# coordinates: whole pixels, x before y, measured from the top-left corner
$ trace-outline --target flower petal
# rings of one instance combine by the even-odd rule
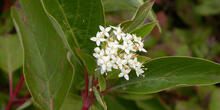
[[[128,74],[124,75],[124,78],[127,80],[129,80],[129,76],[127,75]]]
[[[100,30],[103,31],[105,30],[103,26],[99,25]]]

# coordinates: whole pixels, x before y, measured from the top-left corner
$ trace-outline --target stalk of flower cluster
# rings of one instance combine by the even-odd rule
[[[138,77],[144,73],[144,66],[137,60],[137,56],[136,52],[148,52],[143,48],[144,44],[141,37],[137,37],[135,34],[125,33],[122,30],[120,26],[118,27],[114,27],[112,26],[105,28],[103,26],[99,26],[100,30],[101,31],[97,32],[96,36],[91,38],[92,41],[96,42],[97,46],[94,49],[93,57],[97,58],[97,64],[100,68],[101,74],[106,74],[114,69],[118,69],[121,71],[118,77],[123,77],[127,80],[129,80],[129,75],[128,75],[132,69],[136,71],[136,74]]]

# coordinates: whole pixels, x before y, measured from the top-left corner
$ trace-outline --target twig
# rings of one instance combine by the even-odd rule
[[[85,97],[89,96],[88,95],[88,91],[89,83],[88,73],[86,69],[84,70],[85,72],[85,82],[86,80],[85,87]]]
[[[24,76],[23,73],[18,84],[16,87],[15,91],[14,92],[13,94],[12,85],[12,74],[10,79],[10,73],[9,75],[9,84],[10,94],[10,98],[8,104],[6,108],[6,110],[10,110],[14,101],[14,100],[16,97],[24,81]]]
[[[22,74],[21,78],[18,84],[17,85],[15,90],[13,96],[16,97],[20,89],[21,88],[24,81],[24,75]]]
[[[85,74],[85,90],[83,96],[83,105],[82,110],[88,110],[89,106],[88,102],[89,100],[88,94],[89,90],[88,92],[89,88],[89,79],[87,70],[86,69],[84,70]]]

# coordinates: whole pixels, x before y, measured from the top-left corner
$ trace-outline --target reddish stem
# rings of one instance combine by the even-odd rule
[[[23,73],[18,84],[16,87],[15,91],[14,92],[13,94],[12,87],[12,74],[10,79],[10,73],[9,76],[9,84],[10,94],[10,98],[8,104],[6,108],[6,110],[10,110],[12,106],[12,104],[18,93],[23,83],[24,79]],[[12,94],[11,92],[12,90]]]
[[[89,78],[87,70],[86,69],[84,70],[85,74],[85,90],[83,96],[83,105],[82,110],[88,110],[89,107],[88,104],[89,99],[88,94],[89,90],[88,92],[89,86]]]
[[[84,106],[83,105],[82,110],[88,110],[89,107],[88,106]]]
[[[24,81],[24,75],[22,74],[21,78],[18,84],[17,85],[15,90],[13,96],[16,97],[20,89],[21,88]]]
[[[85,74],[85,91],[81,93],[83,97],[83,105],[82,110],[88,110],[91,105],[96,101],[96,98],[93,98],[93,92],[90,92],[90,95],[88,95],[89,93],[88,89],[89,91],[89,78],[87,70],[84,70]],[[97,87],[98,85],[98,79],[95,79],[93,75],[92,82],[92,87]],[[112,88],[108,89],[105,91],[103,91],[100,93],[104,95],[112,91]]]
[[[89,79],[87,70],[85,68],[84,72],[85,70],[85,82],[86,80],[85,85],[85,94],[84,94],[86,98],[88,96],[88,92],[89,84]]]
[[[12,108],[12,102],[13,104],[12,100],[9,100],[8,104],[6,108],[6,110],[10,110],[11,106]]]

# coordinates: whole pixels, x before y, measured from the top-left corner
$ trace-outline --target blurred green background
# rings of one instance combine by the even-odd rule
[[[162,31],[155,27],[152,33],[145,38],[145,47],[148,51],[147,56],[154,58],[164,56],[190,56],[204,58],[220,63],[220,0],[156,0],[153,9],[156,15]],[[169,110],[220,110],[220,84],[215,84],[217,85],[202,87],[175,88],[164,91],[157,94],[145,95],[138,95],[116,94],[112,97],[107,96],[106,100],[108,106],[114,104],[115,106],[110,106],[109,109],[122,110],[126,110],[125,106],[129,106],[130,110]],[[16,86],[22,74],[22,48],[10,16],[10,6],[14,4],[15,0],[1,0],[0,3],[0,76],[0,110],[4,110],[9,98],[8,85],[9,87],[8,78],[8,72],[13,72],[13,85]],[[103,0],[104,10],[105,8],[106,21],[108,25],[116,25],[126,20],[131,19],[133,14],[137,8],[145,1],[141,0]],[[24,101],[17,104],[17,106],[23,105],[27,110],[36,109],[33,104]],[[18,97],[24,97],[28,92],[27,88],[23,85],[19,93]],[[11,67],[6,66],[7,63],[11,63]],[[12,71],[8,71],[10,67]],[[147,19],[146,23],[150,21]],[[93,109],[98,109],[94,107]]]

